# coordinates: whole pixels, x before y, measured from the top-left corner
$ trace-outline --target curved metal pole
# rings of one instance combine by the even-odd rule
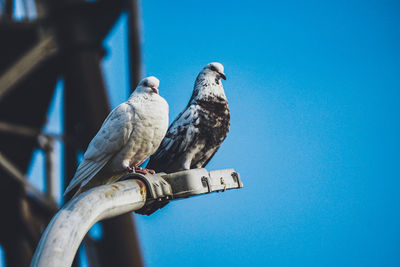
[[[143,182],[136,180],[128,180],[107,185],[100,186],[79,195],[67,203],[53,218],[43,234],[31,263],[31,267],[46,267],[51,266],[64,267],[71,266],[75,255],[82,240],[92,225],[101,220],[123,214],[124,213],[137,210],[144,206],[146,199],[146,188]]]

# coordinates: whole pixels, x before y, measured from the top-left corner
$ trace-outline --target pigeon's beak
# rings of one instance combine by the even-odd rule
[[[151,88],[154,93],[159,94],[159,90],[157,88],[153,87]]]
[[[219,73],[219,74],[222,79],[226,80],[226,77],[224,73]]]

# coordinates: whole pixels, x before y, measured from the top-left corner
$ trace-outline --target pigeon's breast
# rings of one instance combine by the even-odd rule
[[[115,168],[120,168],[124,169],[124,165],[128,164],[131,166],[135,166],[142,163],[144,161],[157,150],[168,128],[168,106],[165,101],[149,105],[142,104],[142,107],[136,109],[134,117],[132,120],[132,126],[133,130],[127,143],[123,149],[117,154],[113,160],[113,164]]]
[[[229,131],[230,125],[230,114],[228,104],[226,101],[215,101],[199,100],[197,102],[199,106],[198,113],[199,111],[199,123],[196,125],[199,129],[201,139],[205,139],[206,143],[209,143],[211,146],[218,145],[224,140]]]

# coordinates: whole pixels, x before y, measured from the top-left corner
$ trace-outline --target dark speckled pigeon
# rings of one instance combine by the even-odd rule
[[[158,150],[152,156],[147,167],[156,171],[169,173],[188,169],[205,167],[217,151],[229,132],[230,122],[230,116],[228,104],[221,80],[221,78],[225,80],[224,68],[222,64],[214,62],[205,66],[196,79],[192,96],[186,108],[175,120],[171,125]]]

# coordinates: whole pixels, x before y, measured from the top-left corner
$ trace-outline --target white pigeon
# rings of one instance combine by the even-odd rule
[[[74,189],[80,187],[75,195],[99,185],[115,182],[125,174],[132,171],[144,173],[148,171],[139,167],[145,160],[157,150],[168,128],[168,119],[169,107],[165,99],[160,96],[158,91],[159,81],[156,77],[151,76],[143,79],[138,85],[134,92],[130,96],[128,100],[111,111],[96,135],[91,141],[77,170],[64,195]]]
[[[192,96],[186,108],[175,120],[171,125],[157,152],[151,156],[148,167],[158,172],[164,172],[168,173],[195,168],[205,167],[217,151],[229,132],[230,122],[230,114],[227,100],[221,80],[221,78],[225,80],[224,68],[222,64],[215,62],[205,66],[199,74],[196,80]]]

